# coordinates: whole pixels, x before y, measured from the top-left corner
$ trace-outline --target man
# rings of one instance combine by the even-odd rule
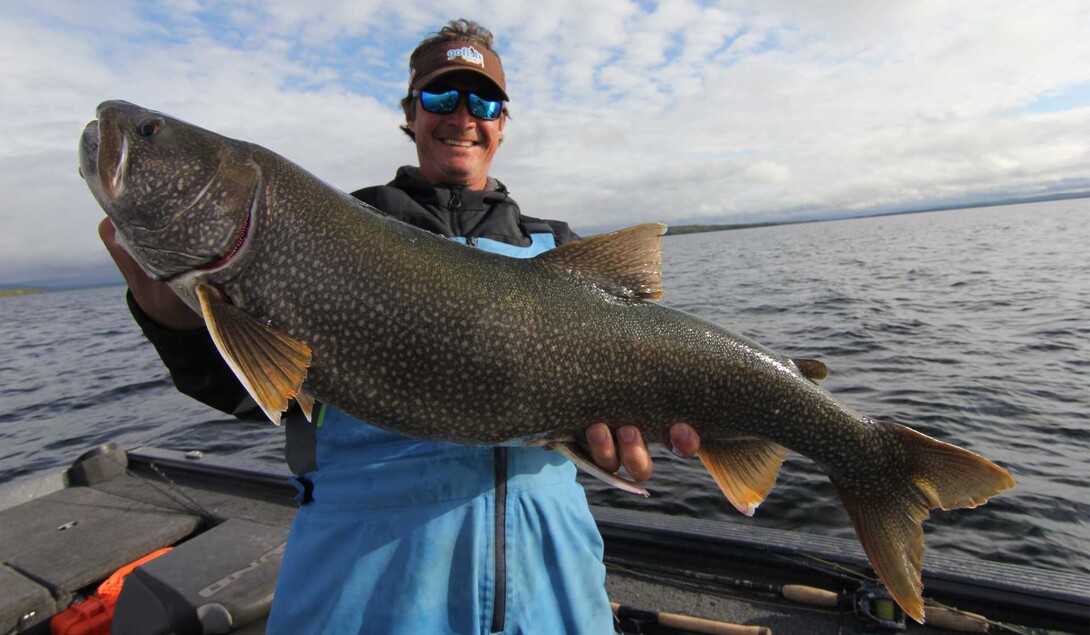
[[[297,411],[285,417],[287,459],[299,485],[301,506],[289,536],[268,628],[277,633],[494,633],[498,632],[611,633],[612,621],[605,591],[601,541],[571,464],[558,454],[537,448],[478,448],[422,442],[387,432],[320,404],[312,426]],[[401,220],[481,249],[527,258],[575,238],[566,223],[527,218],[489,170],[507,122],[505,78],[489,32],[472,22],[458,19],[421,43],[412,56],[409,92],[403,101],[406,123],[403,130],[415,141],[420,167],[401,167],[391,184],[360,189],[354,196]],[[180,390],[228,413],[254,415],[254,405],[215,350],[202,323],[164,284],[148,279],[113,239],[113,226],[105,219],[99,233],[128,281],[132,313],[163,359]],[[622,465],[635,480],[651,476],[651,459],[636,427],[620,427],[616,445],[608,427],[602,422],[587,429],[588,444],[596,463],[612,473]],[[677,453],[693,456],[700,441],[690,426],[678,423],[671,432]]]

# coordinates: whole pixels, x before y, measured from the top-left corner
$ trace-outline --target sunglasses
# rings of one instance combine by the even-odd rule
[[[413,91],[413,95],[420,98],[423,109],[429,113],[444,115],[453,113],[457,107],[462,95],[465,95],[469,112],[475,117],[489,121],[498,119],[502,111],[502,101],[485,100],[472,92],[464,92],[456,89],[452,89],[444,92]]]

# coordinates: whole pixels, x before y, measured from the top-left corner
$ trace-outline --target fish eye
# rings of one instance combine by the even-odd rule
[[[163,120],[159,118],[153,118],[141,122],[137,127],[137,131],[141,136],[148,137],[154,136],[156,134],[161,130],[164,124]]]

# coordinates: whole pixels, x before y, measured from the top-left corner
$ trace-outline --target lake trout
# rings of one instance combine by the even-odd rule
[[[125,102],[104,102],[80,139],[80,170],[93,195],[116,226],[118,240],[150,277],[165,281],[204,319],[219,351],[251,395],[275,423],[294,399],[309,415],[316,399],[393,432],[428,440],[471,445],[538,445],[561,451],[581,467],[628,490],[643,490],[596,467],[577,441],[593,422],[637,425],[649,440],[666,441],[670,424],[687,421],[701,435],[700,458],[730,503],[750,516],[772,488],[788,448],[814,460],[833,482],[875,571],[907,614],[922,622],[922,523],[932,509],[972,508],[1015,483],[1005,470],[973,453],[901,426],[862,417],[818,386],[827,371],[820,361],[790,359],[703,319],[659,305],[661,224],[648,224],[577,241],[525,260],[484,252],[404,224],[330,186],[276,153]]]

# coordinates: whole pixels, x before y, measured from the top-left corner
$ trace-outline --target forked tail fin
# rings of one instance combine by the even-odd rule
[[[924,619],[921,572],[924,547],[922,521],[928,518],[930,508],[952,509],[971,508],[984,503],[992,496],[1016,484],[1006,470],[972,452],[934,439],[899,424],[875,422],[898,441],[902,465],[888,471],[888,480],[881,483],[833,479],[870,562],[892,596],[910,617],[922,623]]]

